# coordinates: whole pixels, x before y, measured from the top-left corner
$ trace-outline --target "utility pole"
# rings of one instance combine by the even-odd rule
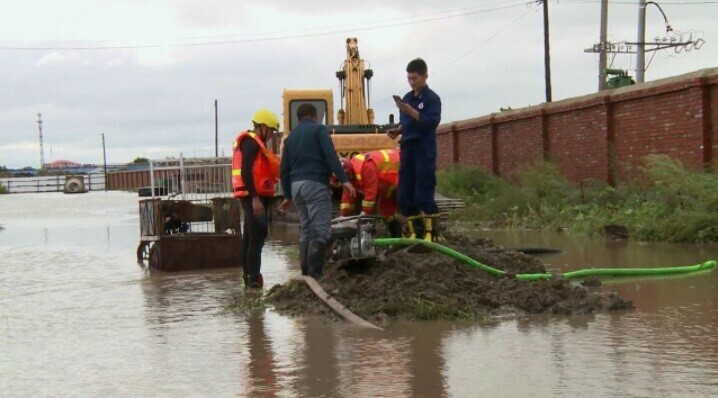
[[[550,51],[549,28],[549,17],[548,0],[541,0],[543,4],[543,14],[544,36],[544,46],[545,80],[546,98],[546,102],[552,102],[551,72],[550,65]]]
[[[600,41],[599,68],[598,81],[598,90],[601,91],[606,89],[607,52],[607,30],[608,8],[608,0],[602,0],[601,5]]]
[[[109,190],[108,189],[108,177],[107,164],[106,151],[105,138],[105,134],[101,133],[102,140],[103,156],[103,161],[104,181],[105,191]]]
[[[44,145],[43,137],[42,124],[42,114],[38,112],[37,117],[38,117],[37,121],[39,133],[40,158],[40,170],[43,170],[45,166]]]
[[[645,75],[645,36],[647,0],[639,0],[638,27],[636,45],[637,50],[636,53],[636,83],[643,83]]]
[[[603,37],[605,20],[602,15],[602,33],[601,43],[596,43],[590,48],[584,49],[585,53],[612,54],[636,54],[636,64],[635,83],[641,83],[645,81],[645,73],[658,51],[670,55],[699,50],[705,43],[701,33],[693,32],[675,32],[660,4],[654,1],[639,0],[639,7],[637,37],[635,41],[629,41],[609,42]],[[647,42],[645,38],[646,34],[646,9],[648,5],[654,5],[661,13],[664,19],[666,31],[666,37],[657,37],[653,40]],[[603,9],[603,5],[607,5],[607,1],[602,0],[602,13],[608,11]],[[649,54],[648,59],[645,54]]]
[[[218,149],[218,103],[217,99],[215,99],[214,104],[215,128],[215,157],[218,157],[219,154]]]

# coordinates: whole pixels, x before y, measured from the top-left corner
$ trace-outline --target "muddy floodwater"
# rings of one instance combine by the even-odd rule
[[[635,304],[637,310],[586,316],[524,316],[479,324],[459,323],[392,323],[382,333],[315,319],[293,319],[268,310],[262,315],[242,316],[222,310],[233,293],[241,289],[241,274],[234,270],[151,275],[136,265],[135,252],[139,236],[137,196],[133,194],[96,192],[80,195],[46,194],[0,195],[0,300],[0,397],[168,397],[191,396],[367,397],[588,396],[596,397],[653,396],[718,396],[718,272],[691,277],[613,282],[607,286]],[[477,231],[508,247],[540,246],[561,249],[564,253],[541,258],[553,271],[587,267],[632,266],[638,267],[687,265],[718,258],[718,246],[624,243],[556,233]],[[275,225],[264,255],[263,272],[267,285],[284,282],[299,269],[287,260],[282,247],[297,241],[297,228]]]

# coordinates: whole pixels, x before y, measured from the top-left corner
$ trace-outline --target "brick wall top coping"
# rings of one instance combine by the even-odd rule
[[[653,81],[585,95],[504,112],[498,112],[476,118],[457,121],[440,125],[437,130],[437,134],[444,134],[453,131],[484,127],[496,122],[506,122],[537,117],[543,115],[562,113],[584,109],[605,104],[637,99],[672,92],[683,90],[698,86],[718,84],[718,67],[704,69],[685,74]]]

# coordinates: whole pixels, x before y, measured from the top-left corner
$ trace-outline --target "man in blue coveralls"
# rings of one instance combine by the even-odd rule
[[[441,101],[438,95],[427,86],[428,70],[426,62],[420,58],[410,61],[406,69],[408,82],[412,89],[400,100],[395,96],[396,104],[400,111],[400,123],[398,128],[389,130],[386,134],[393,139],[401,135],[401,159],[399,173],[398,196],[399,212],[406,217],[410,237],[432,241],[438,237],[438,208],[434,198],[436,182],[436,129],[441,119]]]

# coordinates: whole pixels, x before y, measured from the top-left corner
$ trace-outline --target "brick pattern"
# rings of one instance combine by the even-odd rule
[[[683,90],[619,102],[614,105],[613,126],[615,134],[615,160],[618,167],[619,179],[635,177],[642,158],[650,154],[666,154],[679,159],[687,165],[697,167],[702,166],[702,107],[700,86]]]
[[[446,166],[453,164],[454,160],[453,133],[448,128],[437,131],[437,164]]]
[[[498,169],[499,175],[507,177],[511,176],[513,172],[522,166],[534,163],[543,159],[543,139],[542,126],[540,116],[535,116],[530,118],[516,120],[509,123],[504,123],[498,124],[497,129]]]
[[[574,181],[581,181],[591,179],[598,179],[606,181],[608,177],[608,150],[606,118],[607,106],[602,103],[588,108],[574,110],[553,114],[548,118],[549,160],[555,163],[563,174],[568,178]]]
[[[438,137],[439,152],[438,163],[440,167],[450,166],[457,159],[459,164],[482,167],[507,178],[520,166],[537,161],[545,157],[556,164],[565,176],[575,182],[597,179],[611,182],[613,177],[619,181],[635,177],[644,156],[651,154],[667,154],[692,167],[699,167],[713,160],[718,152],[718,67],[682,76],[493,115],[440,126]],[[704,141],[712,145],[712,152],[703,150]],[[708,102],[705,113],[703,102],[706,89]],[[611,165],[615,166],[616,175],[611,175]],[[492,129],[497,136],[492,141]]]
[[[477,127],[467,131],[458,133],[458,147],[460,163],[465,165],[482,167],[488,171],[492,171],[492,148],[491,125],[484,125],[486,126]]]

